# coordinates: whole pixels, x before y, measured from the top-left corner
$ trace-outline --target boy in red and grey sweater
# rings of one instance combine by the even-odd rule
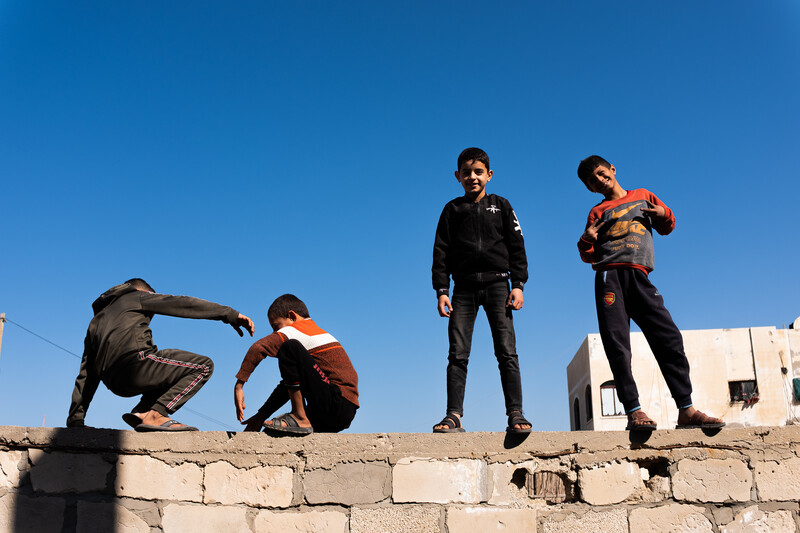
[[[265,431],[273,434],[304,435],[314,432],[337,432],[349,427],[358,408],[358,377],[345,350],[334,337],[317,326],[310,318],[306,305],[294,295],[286,294],[276,299],[269,308],[267,316],[274,333],[255,342],[248,351],[237,374],[234,395],[237,417],[246,427],[246,431],[258,431],[263,427]],[[245,398],[243,386],[257,365],[268,356],[277,358],[282,380],[259,411],[248,420],[244,420]],[[287,402],[291,401],[291,412],[270,420],[266,419]]]
[[[631,371],[630,318],[639,325],[653,352],[679,411],[677,428],[721,428],[726,424],[720,419],[706,415],[693,407],[691,398],[692,388],[689,376],[689,364],[684,352],[682,336],[664,305],[662,296],[647,277],[654,267],[652,228],[665,236],[675,228],[675,218],[671,210],[652,193],[644,189],[626,191],[616,182],[616,168],[601,157],[594,155],[582,160],[576,173],[589,190],[603,195],[605,199],[590,211],[585,230],[578,243],[581,260],[592,264],[595,271],[595,299],[601,338],[612,372],[618,396],[624,407],[628,418],[627,430],[655,430],[657,425],[641,409],[637,388]]]

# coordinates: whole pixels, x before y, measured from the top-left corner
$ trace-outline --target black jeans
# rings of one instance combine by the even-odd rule
[[[634,268],[622,268],[596,272],[595,283],[596,305],[601,338],[613,375],[617,394],[626,411],[630,412],[640,406],[638,390],[631,372],[630,318],[640,327],[655,357],[670,391],[679,409],[691,405],[692,386],[689,377],[689,364],[684,352],[682,336],[664,305],[662,297],[644,272]]]
[[[357,408],[354,404],[342,397],[338,386],[330,382],[328,377],[315,360],[298,340],[290,339],[283,343],[279,349],[277,355],[279,368],[282,379],[281,385],[288,389],[299,389],[304,397],[306,413],[315,431],[322,432],[339,432],[349,427],[355,415]]]
[[[132,411],[136,412],[146,412],[152,409],[165,416],[169,416],[176,411],[204,386],[213,373],[213,363],[209,357],[177,349],[164,349],[151,354],[141,352],[130,355],[120,360],[103,380],[107,387],[115,394],[126,397],[142,394],[142,399]]]
[[[448,332],[450,344],[447,371],[447,412],[462,415],[468,363],[471,347],[474,325],[479,307],[483,306],[488,319],[493,339],[494,351],[499,367],[507,415],[514,411],[522,411],[522,390],[511,308],[505,306],[510,293],[508,280],[485,283],[458,283],[454,285],[452,301],[452,311],[449,319]]]

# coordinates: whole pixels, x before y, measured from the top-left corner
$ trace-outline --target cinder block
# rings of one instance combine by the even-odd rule
[[[759,501],[788,501],[800,499],[800,458],[791,458],[780,462],[772,461],[759,462],[754,465],[755,480]]]
[[[8,493],[0,498],[0,533],[60,533],[63,527],[65,506],[65,502],[62,498],[48,497],[30,497],[13,493]]]
[[[796,530],[796,526],[790,510],[783,510],[772,512],[764,512],[760,510],[754,505],[746,508],[737,514],[733,521],[719,528],[721,533],[743,533],[758,532],[781,533],[794,533]]]
[[[185,504],[168,504],[164,509],[162,523],[163,533],[233,532],[246,532],[250,530],[246,518],[247,509],[243,507],[219,506],[208,506]]]
[[[334,503],[348,505],[380,502],[391,495],[391,467],[386,463],[362,463],[339,463],[329,470],[325,469],[315,469],[303,475],[303,483],[306,501],[310,504]]]
[[[664,506],[652,508],[640,508],[634,509],[630,512],[629,523],[631,532],[664,533],[713,533],[711,521],[703,515],[704,507],[676,504],[670,504]]]
[[[532,475],[538,465],[537,461],[527,461],[522,463],[494,463],[488,465],[488,474],[491,481],[491,493],[487,503],[494,505],[509,505],[522,503],[526,503],[530,500],[527,490],[524,485],[520,486],[512,482],[512,478],[515,472],[521,468]]]
[[[151,528],[143,519],[124,507],[114,503],[104,503],[79,501],[77,508],[77,522],[76,533],[106,533],[110,532],[125,533],[150,533]]]
[[[734,459],[707,459],[699,461],[685,459],[678,462],[676,473],[672,476],[673,494],[676,500],[680,500],[692,502],[726,502],[735,501],[742,502],[750,500],[750,492],[752,485],[752,474],[744,462]]]
[[[347,529],[348,517],[344,512],[330,510],[322,511],[296,512],[276,512],[264,510],[258,513],[255,519],[254,528],[254,533],[346,533]]]
[[[209,464],[205,468],[204,484],[205,488],[204,503],[237,504],[241,503],[258,507],[287,507],[291,505],[293,496],[293,470],[287,467],[279,466],[270,466],[245,469],[239,469],[224,461]]]
[[[116,463],[117,472],[115,484],[116,496],[155,500],[169,500],[202,502],[203,471],[197,464],[189,463],[173,466],[147,456],[121,456]]]
[[[486,533],[495,532],[536,533],[536,509],[528,509],[497,508],[485,507],[474,507],[458,508],[452,507],[447,510],[446,524],[448,533]]]
[[[625,461],[611,463],[594,468],[581,469],[578,476],[581,498],[588,503],[594,505],[608,505],[622,502],[643,486],[640,468],[636,464]]]
[[[628,523],[626,509],[615,509],[602,512],[590,511],[580,515],[565,512],[553,513],[542,519],[542,533],[628,533]]]
[[[29,456],[32,466],[30,472],[31,484],[36,492],[52,493],[71,493],[102,492],[106,490],[107,479],[113,465],[94,454],[79,454],[59,452],[48,453],[37,449],[29,449]]]
[[[350,513],[350,533],[438,533],[444,531],[441,507],[410,505],[395,505],[391,506],[365,508],[353,507]]]
[[[393,500],[397,503],[407,502],[430,503],[467,503],[474,504],[488,500],[488,478],[486,465],[483,461],[470,459],[448,460],[439,460],[409,457],[399,460],[393,469]]]
[[[0,451],[0,488],[18,488],[22,475],[19,466],[23,458],[23,451]]]

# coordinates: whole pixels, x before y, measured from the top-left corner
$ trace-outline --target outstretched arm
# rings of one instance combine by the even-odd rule
[[[66,423],[67,427],[84,427],[86,413],[96,391],[99,385],[99,378],[95,373],[91,359],[93,359],[94,353],[87,333],[84,343],[84,351],[78,376],[76,377],[75,384],[72,396],[72,401]]]

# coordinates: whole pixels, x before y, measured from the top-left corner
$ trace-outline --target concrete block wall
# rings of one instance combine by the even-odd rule
[[[394,533],[409,532],[455,533],[518,532],[555,533],[580,531],[586,533],[800,531],[800,427],[726,429],[714,435],[695,430],[656,431],[649,439],[633,441],[627,432],[538,432],[515,438],[495,433],[469,433],[457,435],[410,434],[314,435],[301,439],[273,438],[263,434],[208,432],[173,434],[138,434],[133,431],[0,427],[0,533],[123,532],[127,533],[234,532]],[[551,483],[546,491],[539,482],[546,477]]]

